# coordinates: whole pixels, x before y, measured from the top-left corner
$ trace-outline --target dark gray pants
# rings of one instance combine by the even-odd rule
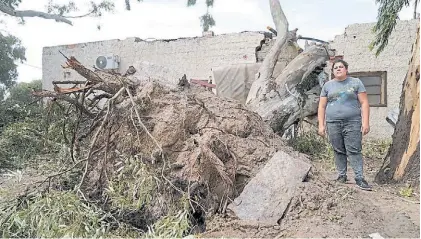
[[[338,172],[339,176],[345,176],[347,172],[347,157],[350,163],[355,175],[355,179],[363,179],[363,171],[362,146],[362,142],[361,121],[336,121],[334,122],[327,122],[327,131],[329,139],[334,151],[336,168]]]

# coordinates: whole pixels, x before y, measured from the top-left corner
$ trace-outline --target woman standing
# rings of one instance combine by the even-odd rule
[[[342,60],[337,60],[333,63],[332,70],[335,78],[325,83],[322,89],[320,97],[318,112],[319,129],[318,134],[325,137],[326,131],[329,139],[334,151],[336,168],[338,172],[338,176],[337,181],[344,183],[347,181],[347,159],[349,160],[354,172],[356,185],[363,190],[371,190],[371,186],[365,180],[363,174],[362,141],[362,136],[369,132],[369,105],[366,90],[360,79],[347,76],[348,68],[348,64]]]

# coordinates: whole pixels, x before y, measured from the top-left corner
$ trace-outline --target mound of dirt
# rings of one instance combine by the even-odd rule
[[[150,82],[139,85],[133,93],[133,98],[137,112],[135,111],[131,100],[126,96],[121,98],[121,102],[116,99],[114,110],[108,112],[108,120],[104,120],[96,143],[92,148],[94,154],[88,167],[86,179],[83,186],[91,197],[96,197],[108,190],[113,177],[119,175],[125,165],[134,164],[138,169],[145,165],[158,177],[162,176],[164,184],[167,183],[171,193],[150,198],[150,202],[169,202],[187,192],[191,198],[197,198],[198,202],[197,211],[201,212],[201,218],[206,213],[224,212],[229,202],[239,195],[249,180],[263,167],[265,163],[278,150],[291,151],[263,120],[260,116],[234,101],[219,98],[212,93],[203,89],[191,86],[178,89],[169,89],[160,84]],[[148,221],[152,221],[166,214],[168,210],[163,204],[152,206],[153,210],[148,215]],[[132,157],[133,161],[121,160],[122,155]],[[127,179],[127,175],[120,175],[118,180]],[[139,192],[132,195],[137,200]],[[125,185],[126,191],[132,186]]]

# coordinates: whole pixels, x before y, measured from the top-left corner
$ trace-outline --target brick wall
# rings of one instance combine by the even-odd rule
[[[393,133],[393,129],[385,120],[389,111],[398,107],[402,88],[402,84],[409,67],[408,63],[412,55],[412,46],[416,39],[417,23],[418,19],[407,21],[399,21],[389,39],[389,43],[382,53],[376,58],[375,54],[369,50],[369,45],[374,37],[372,30],[374,23],[362,24],[354,24],[347,27],[344,34],[335,37],[331,44],[333,48],[337,50],[335,54],[344,56],[344,60],[349,63],[349,72],[355,72],[380,71],[387,71],[387,107],[370,107],[371,115],[370,120],[371,128],[371,132],[368,136],[372,138],[389,138]]]

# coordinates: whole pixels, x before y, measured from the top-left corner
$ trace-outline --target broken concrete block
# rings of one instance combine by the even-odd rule
[[[276,224],[282,218],[285,211],[290,203],[292,198],[296,195],[296,190],[303,182],[311,168],[310,164],[299,158],[295,158],[284,152],[278,151],[267,163],[263,169],[247,184],[241,194],[227,208],[233,211],[237,217],[243,220],[248,220]]]

